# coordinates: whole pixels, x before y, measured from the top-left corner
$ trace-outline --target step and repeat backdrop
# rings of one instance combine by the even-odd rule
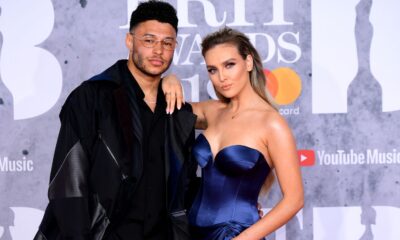
[[[277,240],[296,239],[313,240],[400,240],[400,78],[400,34],[397,29],[400,22],[400,0],[391,0],[173,0],[169,3],[176,7],[179,19],[178,44],[170,72],[174,72],[183,80],[186,101],[200,101],[215,97],[200,51],[201,40],[206,34],[228,25],[245,33],[260,52],[269,81],[269,88],[280,107],[280,113],[287,119],[296,137],[305,190],[305,206],[290,222],[267,238]],[[47,203],[47,187],[54,148],[59,126],[58,114],[61,106],[70,92],[83,81],[100,72],[119,59],[126,58],[128,53],[124,41],[128,26],[130,14],[138,4],[138,0],[77,0],[73,1],[53,0],[0,0],[0,239],[24,240],[33,238]],[[268,195],[259,198],[266,211],[282,197],[276,184]]]

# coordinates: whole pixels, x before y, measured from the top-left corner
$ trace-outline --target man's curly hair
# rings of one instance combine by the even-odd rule
[[[156,20],[163,23],[169,23],[178,33],[178,20],[176,11],[174,7],[169,3],[157,0],[151,0],[144,2],[140,2],[138,6],[135,11],[133,11],[131,16],[130,23],[130,31],[132,31],[139,23],[150,20]]]

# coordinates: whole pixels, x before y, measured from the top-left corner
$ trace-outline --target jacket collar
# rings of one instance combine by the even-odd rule
[[[122,126],[125,139],[127,146],[132,146],[133,142],[133,136],[141,145],[142,135],[142,127],[140,119],[140,114],[136,99],[139,97],[137,91],[135,91],[133,86],[127,83],[127,81],[134,80],[133,76],[131,74],[128,69],[127,64],[127,60],[119,60],[114,64],[110,67],[101,73],[89,79],[91,81],[99,81],[104,80],[113,82],[117,84],[118,86],[113,93],[118,113],[120,125]]]
[[[126,81],[130,80],[133,76],[129,75],[127,80],[123,80],[128,77],[126,76],[130,73],[127,67],[127,60],[119,60],[113,65],[101,73],[89,79],[89,81],[109,81],[116,84],[116,88],[113,89],[113,96],[115,103],[118,119],[118,124],[121,128],[121,132],[123,135],[123,139],[126,149],[124,156],[121,156],[117,159],[121,167],[122,166],[126,165],[122,159],[126,159],[134,165],[127,169],[123,167],[121,170],[134,178],[139,179],[143,168],[142,157],[142,128],[139,108],[136,100],[137,96],[135,91],[127,86]]]

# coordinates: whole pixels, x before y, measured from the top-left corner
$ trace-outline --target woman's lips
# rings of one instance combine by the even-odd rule
[[[225,85],[221,85],[221,89],[225,91],[230,89],[232,85],[233,84],[223,84]]]

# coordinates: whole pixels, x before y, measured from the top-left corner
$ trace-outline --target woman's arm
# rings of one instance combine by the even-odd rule
[[[205,111],[210,104],[209,100],[205,102],[191,102],[192,107],[193,111],[194,114],[198,116],[197,117],[195,127],[196,129],[205,130],[207,127],[207,120],[205,116]]]
[[[270,157],[275,168],[275,170],[283,197],[265,216],[253,225],[244,231],[238,236],[234,238],[235,240],[260,239],[273,232],[286,223],[303,207],[304,196],[303,195],[303,188],[300,168],[297,153],[295,141],[290,129],[286,122],[282,117],[278,115],[269,121],[269,125],[267,141],[268,151]]]
[[[165,93],[167,104],[167,113],[172,113],[175,108],[175,103],[178,110],[181,108],[181,103],[185,103],[183,93],[181,82],[175,74],[169,74],[163,78],[162,87],[164,93]],[[208,101],[196,102],[191,102],[193,112],[197,117],[195,128],[198,129],[205,130],[208,126],[207,122],[206,113],[207,110],[212,110],[215,106],[211,106],[218,101],[212,100]]]
[[[163,78],[161,83],[163,92],[166,98],[167,105],[167,109],[166,110],[167,114],[172,114],[175,109],[175,104],[178,110],[179,110],[184,102],[185,104],[182,85],[179,79],[173,74],[169,74]]]

